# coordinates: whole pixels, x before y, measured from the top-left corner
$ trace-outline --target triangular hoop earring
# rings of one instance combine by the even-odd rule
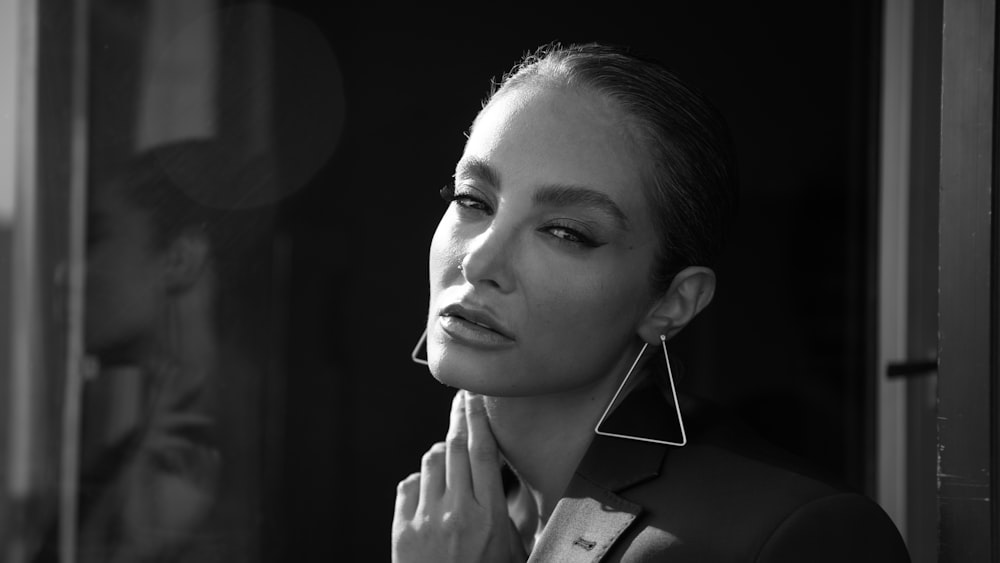
[[[681,447],[687,444],[686,435],[669,358],[665,342],[665,335],[660,335],[661,344],[667,369],[668,380],[676,415],[676,421],[680,431],[680,441],[664,440],[640,436],[602,429],[619,398],[633,374],[648,346],[645,342],[642,348],[613,397],[606,408],[595,428],[595,434],[602,435]]]
[[[429,360],[418,357],[419,352],[421,348],[426,342],[427,332],[426,327],[416,345],[411,353],[411,360],[415,363],[422,365],[429,366]]]

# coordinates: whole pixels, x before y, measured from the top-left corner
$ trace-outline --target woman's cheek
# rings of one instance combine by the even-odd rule
[[[442,220],[432,239],[430,251],[429,267],[430,280],[432,289],[446,280],[444,278],[449,269],[450,263],[454,262],[456,254],[454,239]]]
[[[563,266],[559,272],[549,277],[544,288],[544,295],[532,310],[545,311],[544,317],[550,320],[551,325],[545,328],[570,332],[580,338],[588,338],[603,332],[626,330],[634,323],[639,312],[644,286],[628,283],[632,277],[609,265],[599,268],[590,267],[575,269]]]

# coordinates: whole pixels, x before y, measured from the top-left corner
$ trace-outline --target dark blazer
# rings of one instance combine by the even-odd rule
[[[531,553],[529,562],[660,561],[675,563],[756,562],[909,562],[909,557],[899,533],[883,510],[867,497],[838,488],[810,475],[794,458],[766,444],[746,428],[702,405],[693,408],[682,400],[689,443],[681,448],[597,435]],[[648,386],[643,392],[657,393],[656,387]],[[639,403],[639,408],[648,408],[649,402]]]

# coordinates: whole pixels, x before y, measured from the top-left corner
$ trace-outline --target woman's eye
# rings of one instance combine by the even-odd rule
[[[559,226],[554,226],[546,229],[549,234],[563,242],[570,243],[576,245],[594,248],[601,245],[589,237],[584,235],[575,229]]]
[[[477,195],[474,191],[466,190],[458,193],[454,187],[449,185],[440,190],[440,194],[444,200],[450,203],[454,203],[459,207],[465,209],[488,214],[492,212],[492,208],[483,197]]]
[[[490,208],[488,204],[480,198],[466,194],[457,194],[453,200],[458,206],[468,209],[479,211],[486,213],[490,213]]]

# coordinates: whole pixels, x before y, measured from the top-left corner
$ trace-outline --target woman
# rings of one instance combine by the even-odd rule
[[[430,252],[430,304],[426,338],[429,368],[438,381],[456,388],[448,437],[425,453],[421,469],[398,484],[393,531],[393,561],[624,561],[908,561],[897,531],[879,507],[861,495],[844,492],[797,469],[752,436],[691,399],[677,400],[665,345],[711,302],[716,282],[711,264],[720,251],[736,200],[728,135],[723,121],[703,98],[659,66],[618,48],[592,45],[542,47],[506,76],[476,118],[446,197],[451,202],[434,236]]]
[[[247,290],[264,271],[254,271],[252,256],[266,227],[267,211],[231,210],[218,206],[234,193],[253,188],[241,172],[246,162],[214,140],[193,139],[169,143],[139,153],[94,184],[89,215],[85,342],[89,353],[100,365],[100,373],[86,387],[78,556],[81,561],[157,561],[248,560],[253,534],[250,513],[255,507],[253,478],[261,461],[246,454],[257,453],[246,441],[254,437],[254,399],[248,392],[257,378],[248,352],[260,344],[248,341],[253,320]]]

